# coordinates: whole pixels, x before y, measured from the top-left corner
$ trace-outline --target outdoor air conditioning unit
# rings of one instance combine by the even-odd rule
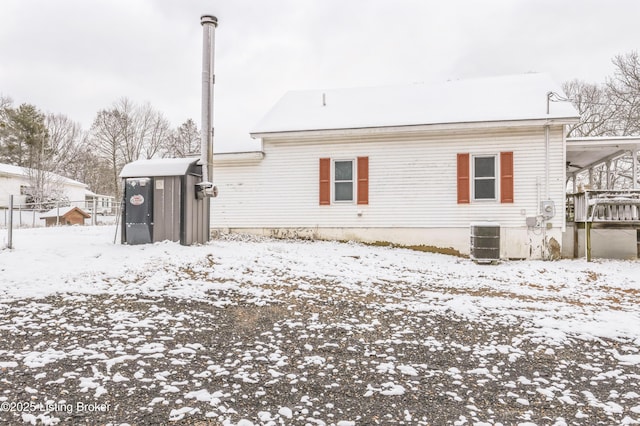
[[[500,224],[491,222],[479,222],[471,224],[470,249],[470,258],[477,263],[497,263],[500,258]]]

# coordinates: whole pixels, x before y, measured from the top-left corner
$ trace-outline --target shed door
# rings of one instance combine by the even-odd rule
[[[144,244],[152,242],[153,222],[153,200],[152,198],[153,190],[150,178],[130,178],[125,180],[125,242],[128,244]]]

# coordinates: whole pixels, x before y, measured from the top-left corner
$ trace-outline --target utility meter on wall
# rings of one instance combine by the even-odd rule
[[[555,215],[555,205],[553,201],[551,200],[540,201],[540,208],[541,216],[546,220],[553,218]]]

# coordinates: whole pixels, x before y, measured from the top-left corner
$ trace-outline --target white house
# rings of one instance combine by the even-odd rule
[[[115,198],[114,196],[105,195],[101,194],[97,194],[89,190],[85,190],[85,208],[93,214],[104,215],[111,215],[115,214],[116,207]]]
[[[214,158],[214,180],[220,195],[212,201],[212,227],[221,231],[258,233],[266,235],[364,241],[426,246],[438,250],[468,254],[470,250],[470,224],[481,221],[495,222],[500,226],[500,256],[504,258],[542,258],[559,249],[565,224],[563,208],[565,197],[565,127],[580,117],[570,103],[553,102],[552,93],[562,94],[561,89],[546,73],[452,81],[443,84],[332,90],[297,91],[286,93],[250,134],[261,141],[260,152],[217,154]]]
[[[14,195],[14,205],[24,205],[27,199],[27,195],[32,185],[32,181],[31,176],[34,176],[34,171],[27,168],[6,164],[0,164],[0,208],[7,208],[9,204],[9,199],[10,195]],[[70,201],[79,206],[84,207],[85,193],[88,185],[53,173],[47,173],[47,178],[58,191]]]

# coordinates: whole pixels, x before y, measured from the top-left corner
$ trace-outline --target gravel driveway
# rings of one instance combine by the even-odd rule
[[[292,297],[269,303],[235,295],[225,307],[202,300],[135,295],[59,295],[36,300],[17,300],[0,305],[0,400],[0,421],[9,424],[149,424],[330,425],[397,425],[492,424],[589,425],[636,424],[640,416],[640,372],[635,359],[619,354],[638,350],[634,342],[570,338],[557,341],[539,336],[527,321],[506,315],[485,316],[481,322],[449,312],[380,309],[374,300],[342,300],[329,297],[310,299]]]

